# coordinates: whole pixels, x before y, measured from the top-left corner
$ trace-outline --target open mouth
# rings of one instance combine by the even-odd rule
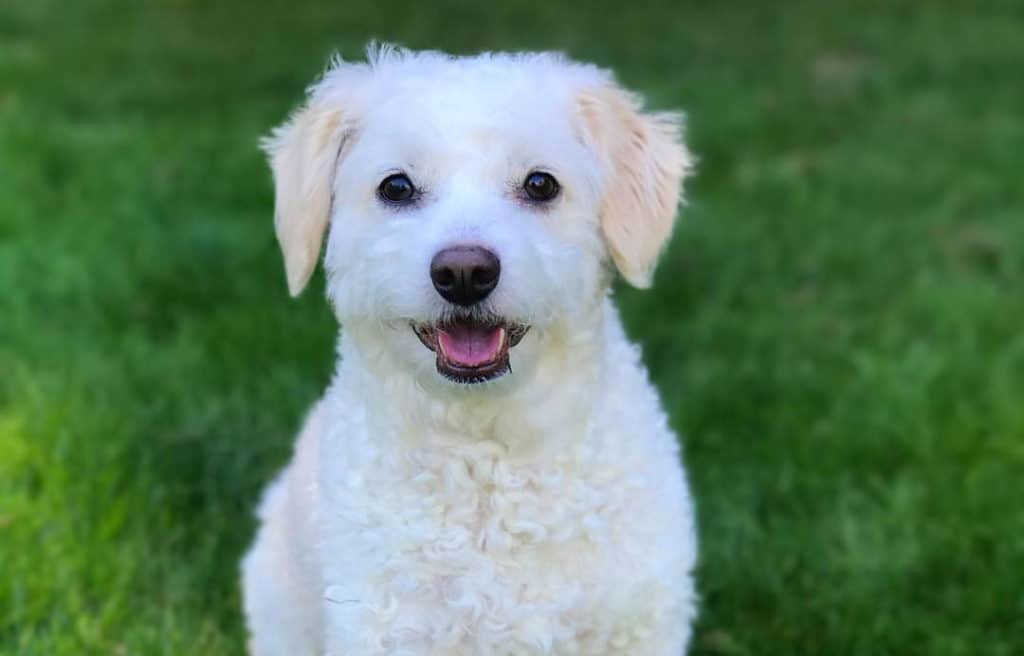
[[[413,324],[413,330],[424,345],[436,354],[436,370],[443,376],[455,382],[468,384],[484,382],[495,379],[510,371],[509,350],[519,343],[528,330],[528,326],[500,321],[484,321],[467,318],[456,319],[433,325]]]

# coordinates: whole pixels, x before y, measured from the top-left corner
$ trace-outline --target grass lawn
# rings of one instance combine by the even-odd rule
[[[0,5],[0,654],[242,654],[243,639],[235,565],[253,530],[252,509],[261,486],[287,458],[300,417],[329,379],[336,330],[318,280],[300,301],[289,300],[272,232],[270,175],[254,144],[292,108],[333,49],[357,58],[369,37],[450,50],[553,48],[615,68],[656,107],[684,107],[689,113],[689,139],[701,162],[682,222],[651,292],[617,292],[682,439],[700,513],[702,606],[693,655],[1019,654],[1024,647],[1024,4],[957,2],[592,2],[586,10],[545,3],[388,2],[75,2],[4,0]]]

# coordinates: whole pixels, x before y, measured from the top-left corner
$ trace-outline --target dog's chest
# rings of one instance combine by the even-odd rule
[[[410,653],[592,653],[587,642],[620,643],[627,654],[630,636],[654,620],[647,616],[659,605],[657,585],[645,575],[643,533],[633,507],[652,483],[624,453],[619,461],[579,445],[539,463],[508,463],[495,445],[475,444],[455,447],[411,450],[398,458],[366,462],[334,486],[339,521],[327,537],[328,613],[337,615],[347,632],[360,631],[408,648]]]

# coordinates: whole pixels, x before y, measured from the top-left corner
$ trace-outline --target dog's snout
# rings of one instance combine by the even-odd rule
[[[478,246],[456,246],[443,249],[433,257],[430,268],[430,273],[433,284],[438,293],[448,301],[461,306],[469,306],[484,300],[497,285],[500,274],[500,261],[496,255],[488,249]]]

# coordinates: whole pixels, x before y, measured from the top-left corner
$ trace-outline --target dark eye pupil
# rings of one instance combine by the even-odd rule
[[[381,183],[378,190],[379,195],[384,199],[391,202],[404,202],[410,200],[414,193],[415,189],[410,179],[405,174],[394,174],[384,179]]]
[[[556,196],[559,190],[559,186],[554,177],[547,173],[539,172],[534,172],[529,174],[524,182],[524,188],[527,194],[531,199],[542,201],[550,200]]]

